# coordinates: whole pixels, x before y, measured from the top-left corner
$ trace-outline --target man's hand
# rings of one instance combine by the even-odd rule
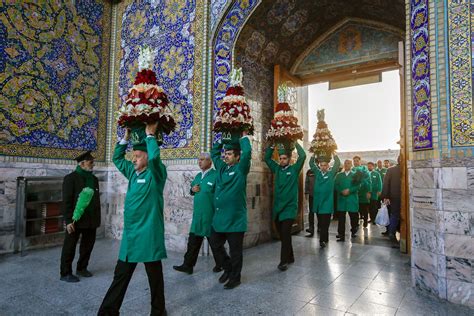
[[[341,192],[343,196],[348,196],[350,193],[349,189],[345,189]]]
[[[194,185],[196,186],[193,186],[191,190],[195,193],[200,192],[200,186],[198,185]]]
[[[130,128],[126,128],[125,131],[124,138],[122,138],[126,141],[129,141],[131,132],[131,129]]]
[[[157,128],[158,124],[158,122],[153,122],[155,123],[147,123],[146,126],[146,134],[149,135],[155,135],[156,133]]]
[[[386,205],[390,205],[390,199],[386,198],[383,200],[384,205],[385,204]]]
[[[74,223],[71,223],[67,225],[66,228],[67,232],[70,234],[74,233],[75,232]]]

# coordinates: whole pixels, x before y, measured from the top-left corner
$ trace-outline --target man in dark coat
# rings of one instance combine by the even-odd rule
[[[388,206],[390,213],[390,224],[388,228],[389,236],[391,240],[395,242],[397,241],[395,236],[399,223],[400,219],[401,197],[401,178],[400,159],[400,155],[398,158],[398,164],[388,169],[383,181],[382,198],[384,202]]]
[[[308,215],[308,219],[309,225],[307,230],[306,228],[306,232],[309,233],[304,237],[313,237],[314,235],[314,218],[315,214],[313,211],[313,192],[315,176],[313,171],[310,168],[306,173],[304,191],[305,189],[305,194],[307,197],[309,210]],[[319,220],[318,223],[319,225]]]
[[[96,237],[96,230],[100,225],[101,219],[99,185],[97,177],[92,174],[94,163],[94,158],[91,154],[91,150],[82,154],[75,159],[78,164],[75,171],[65,176],[62,189],[63,201],[63,213],[66,226],[66,230],[64,242],[61,255],[61,261],[60,272],[62,281],[71,282],[78,282],[79,278],[72,274],[72,263],[74,259],[77,243],[80,236],[82,235],[76,271],[79,276],[86,277],[90,277],[93,275],[87,269],[88,264],[95,241]],[[78,196],[86,186],[94,190],[94,194],[92,199],[79,220],[74,222],[72,218],[75,207],[78,200]]]

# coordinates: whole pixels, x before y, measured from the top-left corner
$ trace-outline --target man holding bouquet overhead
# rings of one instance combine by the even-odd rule
[[[224,289],[232,289],[240,285],[243,259],[243,243],[244,235],[247,230],[247,211],[246,196],[247,176],[250,170],[251,160],[251,143],[248,135],[253,134],[253,121],[250,115],[250,109],[245,101],[242,83],[242,74],[241,69],[232,69],[230,85],[221,105],[214,124],[214,132],[222,132],[222,140],[215,143],[211,152],[211,157],[216,170],[216,187],[214,197],[215,212],[213,217],[210,241],[214,254],[217,266],[224,268],[224,272],[219,279],[219,283],[225,283]],[[224,247],[226,240],[229,246],[230,257]],[[222,150],[224,150],[224,162],[221,158]]]
[[[278,266],[279,270],[284,271],[288,269],[288,265],[294,262],[294,257],[291,239],[291,230],[298,211],[298,180],[306,158],[306,154],[303,148],[298,144],[297,140],[303,138],[303,133],[302,128],[298,125],[298,121],[286,100],[288,92],[288,88],[285,84],[278,87],[278,96],[279,102],[276,107],[274,118],[271,122],[271,125],[266,137],[273,145],[266,149],[264,159],[267,165],[275,177],[274,186],[274,195],[272,217],[280,237],[281,245],[280,262]],[[292,153],[296,145],[298,157],[295,163],[291,165]],[[272,158],[276,146],[278,151],[279,163],[275,162]]]
[[[334,211],[334,186],[335,178],[340,166],[340,161],[338,157],[335,153],[337,146],[332,136],[324,119],[324,109],[317,111],[318,124],[309,151],[315,154],[310,160],[309,165],[315,176],[313,191],[313,204],[312,211],[317,214],[319,223],[320,233],[320,247],[325,248],[328,242],[328,233],[331,217]],[[332,168],[329,168],[329,163],[333,154],[334,156],[334,164]],[[319,167],[316,163],[316,160],[319,164]]]
[[[167,133],[174,128],[174,120],[166,114],[167,98],[162,89],[157,84],[156,76],[151,67],[153,55],[149,49],[145,48],[140,52],[139,63],[139,71],[132,89],[130,89],[126,103],[119,112],[119,125],[126,129],[124,138],[116,145],[113,157],[113,161],[118,170],[126,177],[129,182],[124,207],[124,226],[118,261],[115,268],[113,281],[103,300],[98,315],[118,315],[129,283],[139,261],[144,263],[150,287],[151,301],[151,315],[166,315],[165,305],[163,276],[161,260],[167,257],[164,240],[163,191],[167,176],[166,168],[161,160],[158,140],[163,132]],[[125,160],[125,155],[129,140],[133,143],[133,161]]]

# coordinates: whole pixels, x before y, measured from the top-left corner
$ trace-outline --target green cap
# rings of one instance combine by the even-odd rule
[[[234,143],[228,143],[224,144],[223,148],[225,149],[223,150],[240,150],[241,148],[240,149],[240,144],[238,143],[232,142]]]
[[[289,143],[283,144],[284,143],[279,143],[278,145],[277,143],[277,148],[279,156],[280,155],[284,155],[291,156],[293,151],[294,147],[292,147]]]

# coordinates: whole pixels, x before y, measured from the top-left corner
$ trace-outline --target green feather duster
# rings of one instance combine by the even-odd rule
[[[91,201],[94,194],[94,190],[93,189],[89,187],[85,187],[80,193],[74,210],[72,219],[76,222],[77,221],[81,218],[84,213],[85,209],[87,208]]]

